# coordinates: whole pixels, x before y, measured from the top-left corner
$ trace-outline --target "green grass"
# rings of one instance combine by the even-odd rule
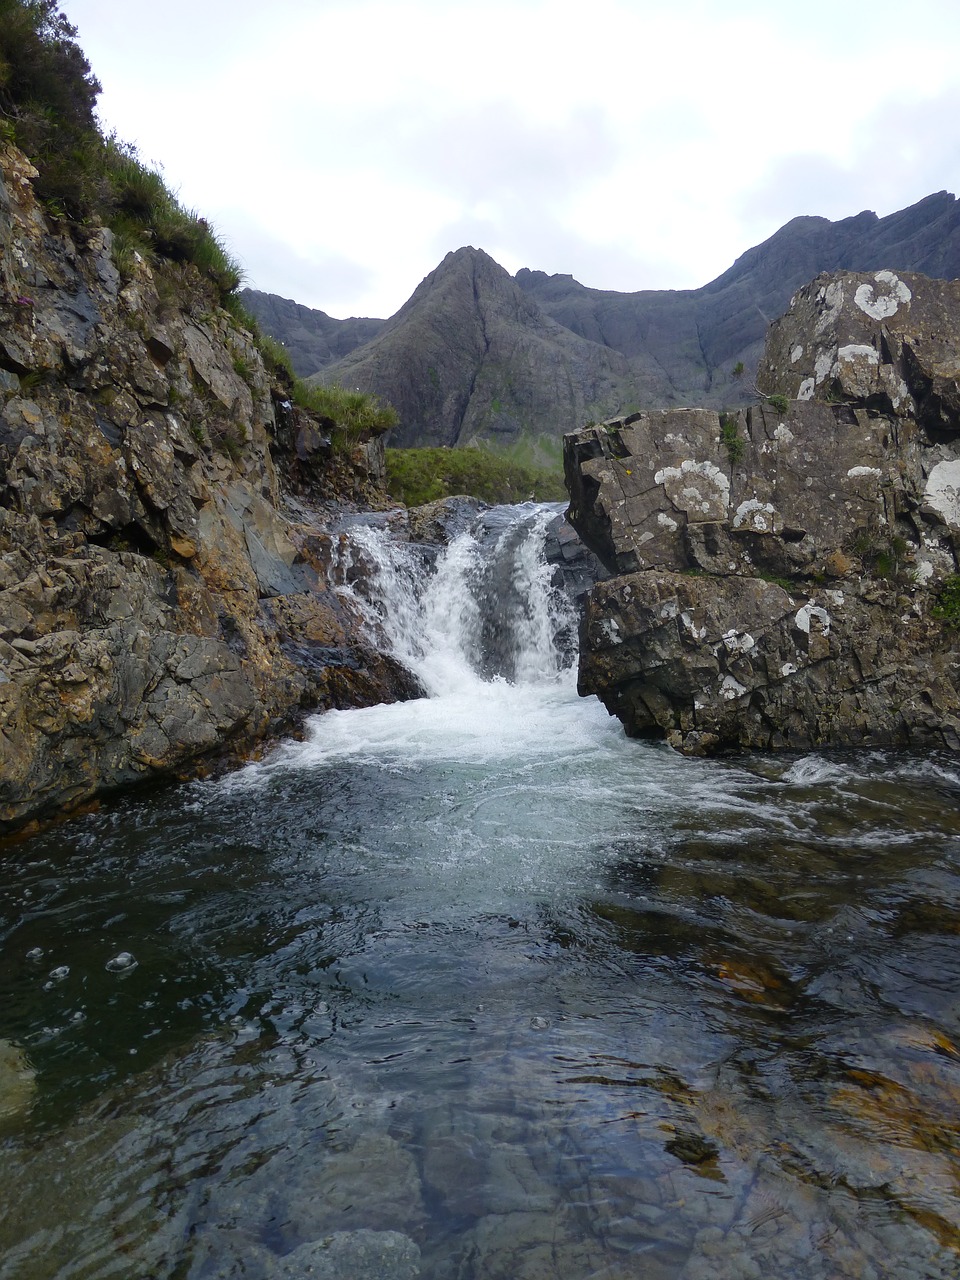
[[[292,397],[294,403],[319,417],[330,432],[334,444],[347,447],[381,434],[397,424],[396,409],[373,396],[359,391],[349,391],[337,385],[309,384],[296,378],[293,380]]]
[[[507,455],[473,447],[459,449],[434,448],[386,449],[387,487],[390,495],[409,506],[416,506],[456,494],[466,494],[490,503],[505,503],[522,501],[531,497],[539,501],[563,501],[567,497],[561,473],[556,469],[526,465]]]
[[[742,459],[745,451],[745,442],[739,433],[738,420],[736,416],[722,413],[719,415],[720,425],[720,442],[727,452],[731,464],[735,464]]]
[[[115,232],[114,258],[121,275],[129,276],[136,266],[135,252],[151,263],[161,259],[192,264],[224,299],[241,284],[242,270],[215,231],[196,212],[183,208],[155,169],[141,162],[135,147],[100,133],[95,106],[101,88],[75,39],[77,32],[58,8],[55,0],[0,0],[0,113],[5,133],[26,153],[39,171],[34,190],[51,215],[83,226],[103,222]]]
[[[944,580],[938,592],[936,601],[931,610],[932,615],[949,625],[955,627],[960,627],[960,575],[951,575]]]

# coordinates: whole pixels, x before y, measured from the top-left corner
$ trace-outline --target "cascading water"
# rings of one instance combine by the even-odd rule
[[[392,653],[417,674],[429,695],[442,696],[477,689],[478,682],[504,680],[515,685],[553,681],[573,664],[570,636],[574,623],[574,605],[555,580],[555,572],[546,562],[543,543],[546,527],[557,519],[558,507],[527,504],[523,507],[496,508],[479,516],[473,528],[461,534],[440,550],[394,540],[386,530],[373,526],[354,526],[335,572],[348,591],[357,559],[362,560],[363,602],[371,617],[371,640],[388,643]]]
[[[352,527],[337,573],[367,612],[372,633],[412,668],[430,697],[313,717],[306,736],[227,778],[129,798],[8,849],[0,924],[0,1280],[304,1280],[766,1280],[954,1280],[960,1257],[960,954],[960,778],[954,758],[873,753],[794,759],[685,760],[658,744],[630,742],[594,699],[577,700],[571,658],[572,612],[541,552],[545,510],[494,511],[441,551],[394,543],[374,528]]]

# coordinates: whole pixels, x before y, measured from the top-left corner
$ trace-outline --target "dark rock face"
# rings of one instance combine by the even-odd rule
[[[662,734],[688,753],[730,747],[803,750],[815,745],[927,743],[960,748],[960,641],[934,612],[942,582],[956,573],[960,525],[960,415],[957,410],[960,285],[883,272],[822,278],[801,292],[772,333],[761,371],[769,388],[799,396],[781,413],[768,403],[727,416],[693,409],[633,415],[567,437],[565,451],[573,524],[615,577],[591,592],[581,638],[581,692],[597,694],[633,734]]]
[[[108,230],[75,241],[47,221],[32,197],[33,169],[14,148],[0,147],[0,692],[0,832],[114,788],[182,768],[228,746],[239,750],[290,721],[302,708],[364,704],[416,693],[409,675],[368,646],[354,610],[327,585],[333,539],[307,505],[294,512],[284,504],[272,453],[291,460],[307,424],[289,405],[282,413],[256,348],[188,268],[137,266],[123,281],[112,262]],[[376,442],[368,442],[338,491],[363,492]],[[305,447],[301,467],[313,477],[315,499],[323,471],[331,494],[336,466]]]
[[[284,344],[298,377],[306,378],[373,339],[383,327],[386,321],[374,318],[356,317],[340,320],[282,297],[250,289],[243,289],[240,294],[243,304],[265,332]]]
[[[320,371],[322,378],[371,391],[399,407],[401,423],[392,444],[454,444],[479,439],[508,441],[533,434],[557,437],[584,424],[634,409],[692,405],[715,408],[748,404],[768,323],[786,309],[791,294],[820,272],[895,270],[949,279],[960,276],[960,202],[944,191],[883,219],[868,211],[838,222],[816,217],[795,218],[766,241],[744,253],[728,271],[698,290],[620,292],[584,287],[572,277],[522,269],[513,280],[480,250],[459,249],[426,278],[408,303],[390,321],[338,321],[267,294],[245,296],[266,331],[286,342],[300,373]],[[746,366],[742,377],[732,375],[739,361]],[[367,326],[380,325],[375,334],[364,336]]]

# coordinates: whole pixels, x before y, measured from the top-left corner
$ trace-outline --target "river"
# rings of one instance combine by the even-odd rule
[[[227,777],[135,794],[5,849],[0,906],[0,1036],[32,1089],[32,1107],[0,1116],[0,1280],[91,1278],[406,1280],[903,1280],[960,1276],[960,763],[953,757],[879,752],[691,761],[656,743],[630,741],[596,701],[576,697],[569,604],[554,590],[538,536],[549,514],[528,507],[495,514],[440,555],[431,571],[376,530],[358,526],[342,575],[349,592],[351,555],[378,569],[370,616],[431,694],[415,702],[314,716],[304,738]]]

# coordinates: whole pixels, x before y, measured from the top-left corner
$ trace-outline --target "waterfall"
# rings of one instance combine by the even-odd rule
[[[521,506],[493,508],[479,515],[473,525],[441,549],[400,541],[380,526],[356,525],[350,529],[334,572],[339,590],[355,598],[365,614],[371,640],[392,653],[416,674],[430,697],[443,697],[482,683],[501,682],[514,686],[555,682],[574,660],[575,607],[545,556],[545,534],[558,515],[558,506],[528,503]]]

